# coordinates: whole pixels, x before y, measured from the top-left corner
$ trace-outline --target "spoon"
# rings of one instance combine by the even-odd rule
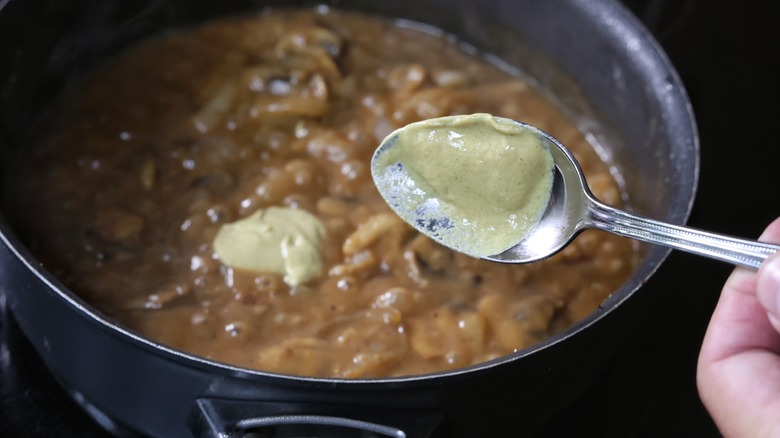
[[[581,232],[587,229],[597,229],[641,241],[677,249],[744,267],[757,269],[766,258],[780,249],[779,245],[732,237],[660,221],[609,206],[597,200],[589,189],[580,166],[570,151],[553,137],[539,129],[521,122],[512,121],[521,129],[536,135],[548,148],[553,160],[553,179],[549,199],[539,222],[508,249],[499,253],[480,257],[487,260],[505,263],[530,263],[548,258],[563,249]],[[371,161],[372,175],[381,195],[401,218],[421,232],[436,241],[456,250],[461,249],[445,241],[426,224],[432,214],[430,210],[440,208],[439,202],[427,202],[424,219],[419,210],[403,205],[408,196],[408,187],[386,180],[380,171],[380,164],[385,156],[400,147],[399,132],[406,128],[401,128],[388,136],[377,149]],[[444,212],[438,211],[444,222],[451,223]],[[495,117],[496,120],[509,120]]]

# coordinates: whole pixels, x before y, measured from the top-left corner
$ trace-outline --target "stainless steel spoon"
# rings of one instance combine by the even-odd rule
[[[665,246],[756,270],[768,256],[780,250],[780,246],[746,239],[742,239],[663,222],[608,206],[597,200],[589,189],[581,169],[571,152],[553,137],[532,126],[517,121],[520,126],[536,133],[548,143],[555,165],[553,186],[548,206],[541,220],[531,233],[504,252],[482,258],[503,263],[528,263],[548,258],[561,250],[585,229],[597,229],[637,240]],[[396,138],[390,136],[379,146],[372,160],[373,168],[381,155],[396,146]],[[436,240],[436,236],[414,219],[403,218],[422,233]],[[392,186],[377,184],[383,197],[388,200],[393,197]]]

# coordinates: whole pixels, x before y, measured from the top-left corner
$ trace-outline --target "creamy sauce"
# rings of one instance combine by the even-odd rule
[[[322,268],[320,247],[326,230],[315,216],[303,210],[290,208],[272,207],[264,210],[259,210],[245,218],[222,226],[216,236],[213,244],[216,253],[224,264],[231,267],[256,272],[273,272],[284,275],[284,282],[291,286],[299,285],[315,278],[321,274]]]
[[[374,180],[380,192],[400,217],[444,245],[476,257],[485,257],[503,252],[521,240],[538,224],[549,202],[553,179],[553,159],[547,144],[537,132],[512,120],[484,114],[474,114],[465,116],[449,116],[413,123],[397,130],[387,137],[376,153],[372,169]]]
[[[589,314],[626,280],[636,265],[632,240],[593,230],[585,231],[560,253],[539,263],[519,265],[494,263],[445,248],[401,221],[376,190],[369,167],[378,143],[392,131],[416,121],[454,114],[490,113],[539,127],[565,143],[577,156],[595,196],[612,205],[621,206],[621,189],[577,126],[523,78],[514,77],[440,35],[425,33],[393,21],[331,9],[276,10],[221,20],[142,43],[96,70],[62,98],[24,157],[6,194],[8,219],[41,264],[79,297],[128,330],[171,348],[231,365],[277,373],[334,378],[368,378],[426,374],[477,364],[526,348],[562,331]],[[265,260],[271,252],[282,256],[282,240],[258,232],[253,252],[240,231],[234,236],[249,254],[247,266],[235,261],[215,237],[244,223],[250,229],[275,216],[305,212],[318,219],[325,231],[313,264],[321,260],[321,274],[296,286],[289,285],[309,276],[294,273],[310,265],[290,257]],[[251,265],[263,259],[274,266]]]

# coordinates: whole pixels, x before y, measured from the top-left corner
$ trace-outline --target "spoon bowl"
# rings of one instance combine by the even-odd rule
[[[544,132],[532,126],[518,122],[526,128],[536,131],[548,144],[554,163],[553,183],[548,205],[540,221],[529,235],[504,252],[483,258],[489,260],[506,263],[529,263],[545,259],[564,249],[579,233],[594,225],[588,220],[591,210],[599,203],[589,189],[580,167],[572,153],[555,139]]]
[[[582,170],[573,154],[560,142],[542,130],[521,122],[514,121],[520,128],[535,133],[549,148],[554,163],[552,188],[546,208],[540,220],[530,233],[519,237],[517,243],[501,253],[480,257],[487,260],[504,263],[529,263],[545,259],[564,249],[578,234],[587,229],[596,229],[641,241],[669,247],[756,270],[768,256],[780,250],[780,245],[733,237],[655,220],[641,215],[612,207],[600,202],[590,191]],[[374,178],[380,193],[395,211],[411,211],[404,204],[406,198],[399,185],[380,183],[375,172]],[[422,233],[443,244],[435,228],[425,225],[431,222],[418,217],[401,214],[402,218]],[[397,145],[397,135],[391,135],[381,143],[372,159],[372,169],[376,168],[381,156]],[[426,203],[426,217],[432,216],[431,209],[438,208],[439,203]],[[440,223],[451,223],[443,212],[436,212],[441,218]],[[445,245],[457,250],[453,245]]]

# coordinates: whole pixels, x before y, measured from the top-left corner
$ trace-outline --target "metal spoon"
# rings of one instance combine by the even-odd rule
[[[553,137],[535,127],[516,121],[521,126],[536,133],[547,142],[555,164],[553,185],[548,206],[541,220],[531,233],[504,252],[482,258],[503,263],[528,263],[548,258],[561,250],[585,229],[599,229],[621,236],[685,251],[740,266],[757,269],[768,256],[780,250],[779,245],[732,237],[682,226],[666,223],[608,206],[597,200],[589,189],[581,169],[571,152]],[[372,158],[372,169],[377,165],[380,156],[396,146],[396,137],[391,135],[383,141]],[[436,236],[414,219],[401,217],[420,231],[437,241]],[[391,185],[377,184],[383,197],[387,199],[396,198]]]

